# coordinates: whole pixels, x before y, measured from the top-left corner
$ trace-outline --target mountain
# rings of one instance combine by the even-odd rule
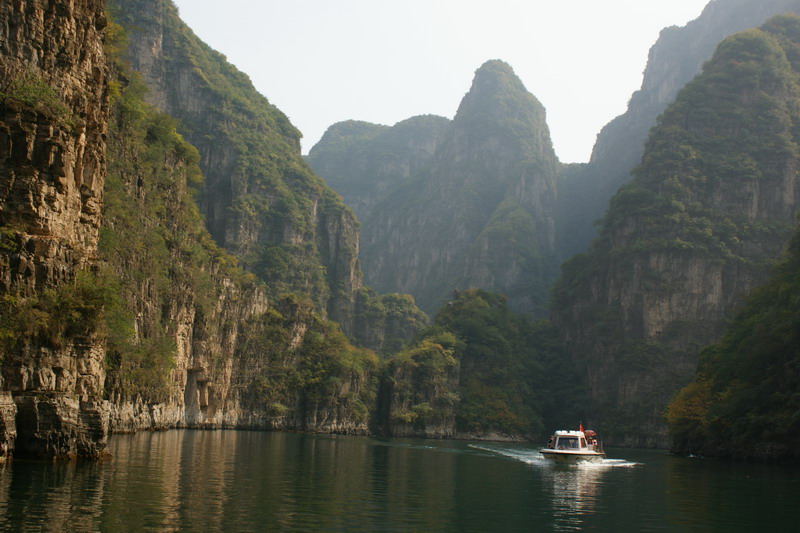
[[[309,155],[309,162],[326,179],[345,188],[345,193],[363,214],[361,259],[367,283],[380,291],[409,292],[428,313],[447,300],[454,289],[478,287],[507,294],[510,308],[543,315],[548,286],[556,275],[554,204],[558,163],[552,148],[543,106],[527,91],[510,66],[494,59],[480,67],[451,124],[438,117],[415,117],[386,130],[372,125],[346,123],[333,126]]]
[[[110,3],[108,17],[100,1],[78,0],[67,7],[42,0],[0,5],[0,20],[11,33],[0,47],[0,164],[6,177],[0,191],[0,457],[100,458],[110,433],[181,427],[275,429],[365,434],[377,430],[393,434],[378,404],[405,402],[385,393],[387,379],[404,390],[410,377],[389,376],[388,356],[401,350],[429,322],[409,295],[381,294],[361,286],[355,253],[358,237],[356,221],[337,196],[301,160],[296,130],[233,67],[198,41],[181,22],[169,1]],[[174,117],[165,112],[171,91],[181,94],[181,105],[203,104],[202,118],[179,106]],[[138,57],[158,66],[159,78],[133,70],[129,61]],[[196,130],[201,119],[217,139],[213,144]],[[225,189],[233,191],[228,203],[213,196]],[[145,44],[161,51],[136,56]],[[342,329],[368,348],[353,346]],[[332,315],[342,316],[342,324],[327,320]],[[199,135],[198,147],[187,139]]]
[[[265,282],[268,295],[276,299],[292,293],[311,300],[320,314],[337,322],[350,337],[364,345],[366,338],[406,336],[407,324],[398,324],[399,331],[375,332],[363,321],[367,308],[375,308],[366,298],[374,293],[362,290],[362,275],[358,262],[359,237],[358,222],[339,196],[311,171],[300,154],[300,132],[289,122],[285,115],[255,90],[248,78],[196,37],[180,19],[173,3],[167,0],[138,0],[111,3],[116,20],[128,30],[127,60],[133,70],[139,73],[148,89],[144,97],[153,106],[177,119],[179,132],[198,149],[205,182],[198,199],[208,229],[215,241],[237,257],[243,266]],[[419,321],[419,310],[412,303],[405,311],[409,321]],[[355,338],[357,332],[363,335],[361,340]],[[367,346],[381,350],[383,346]]]
[[[650,129],[656,124],[656,119],[674,100],[677,93],[700,72],[702,66],[712,55],[717,46],[725,37],[742,30],[758,26],[774,15],[791,12],[800,13],[800,2],[796,0],[712,0],[699,17],[685,26],[665,28],[657,41],[650,50],[641,88],[631,96],[627,111],[607,124],[598,135],[589,164],[572,165],[559,181],[559,246],[563,258],[585,251],[598,232],[593,223],[601,218],[608,205],[608,201],[618,189],[632,179],[631,172],[640,162]]]
[[[596,417],[593,424],[603,428],[610,441],[632,445],[665,445],[667,437],[661,416],[671,396],[690,379],[696,366],[699,348],[717,339],[745,294],[765,279],[788,239],[800,202],[798,184],[800,104],[797,55],[800,30],[796,16],[773,19],[760,29],[742,32],[724,40],[698,77],[680,91],[674,103],[660,117],[647,143],[641,164],[634,170],[635,178],[612,198],[599,234],[589,251],[566,262],[555,292],[552,318],[586,375]]]

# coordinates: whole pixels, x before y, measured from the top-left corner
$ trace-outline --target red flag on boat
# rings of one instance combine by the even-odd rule
[[[579,425],[579,431],[582,432],[584,431],[584,429],[582,425],[582,422],[580,422]]]

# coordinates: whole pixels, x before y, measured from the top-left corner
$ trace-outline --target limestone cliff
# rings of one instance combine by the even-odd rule
[[[245,267],[267,282],[267,290],[273,296],[294,292],[309,297],[323,314],[346,323],[361,282],[358,258],[359,236],[353,214],[329,188],[307,166],[300,155],[299,134],[286,116],[255,91],[249,79],[203,43],[184,25],[170,0],[129,0],[124,2],[113,2],[115,18],[127,29],[130,41],[128,58],[133,69],[141,74],[148,88],[147,101],[179,120],[179,130],[200,152],[200,164],[207,181],[199,201],[209,230],[216,241],[241,259]]]
[[[795,443],[800,424],[798,409],[800,377],[800,308],[796,304],[800,295],[800,233],[796,227],[786,253],[768,281],[748,295],[744,307],[729,324],[723,337],[702,351],[694,381],[681,390],[669,405],[666,416],[670,429],[673,453],[765,461],[797,462],[800,452]]]
[[[376,355],[350,346],[337,325],[322,319],[309,300],[296,297],[268,299],[268,287],[251,273],[240,270],[237,259],[219,247],[207,231],[194,199],[204,185],[199,152],[178,133],[175,121],[144,103],[145,83],[117,57],[114,66],[118,90],[109,131],[109,165],[99,251],[116,298],[107,300],[104,318],[108,335],[106,391],[111,431],[180,427],[280,429],[366,433],[377,380]],[[335,237],[325,238],[321,246],[337,246]]]
[[[553,307],[553,319],[585,373],[591,398],[595,401],[595,425],[603,427],[609,443],[667,446],[662,414],[669,398],[693,376],[699,347],[715,340],[745,294],[768,275],[770,262],[780,255],[800,204],[798,165],[800,91],[798,80],[797,48],[800,41],[800,18],[789,17],[772,20],[760,30],[749,30],[723,41],[701,74],[681,91],[653,129],[634,180],[613,197],[599,236],[587,254],[578,256],[565,264]]]
[[[379,430],[385,434],[398,437],[438,438],[453,438],[457,437],[456,417],[457,407],[460,401],[458,390],[460,378],[460,360],[455,349],[455,338],[441,335],[437,338],[426,338],[418,345],[391,358],[385,376],[381,384],[378,406],[379,418],[383,425]]]
[[[2,413],[6,439],[2,450],[12,449],[16,429],[16,448],[32,455],[71,456],[75,454],[96,455],[103,448],[104,428],[98,409],[104,388],[103,347],[92,324],[76,324],[58,314],[66,309],[45,308],[71,290],[77,275],[95,265],[104,179],[108,88],[106,65],[101,36],[106,23],[102,0],[59,2],[33,0],[26,2],[4,2],[0,7],[0,214],[3,244],[0,250],[0,292],[3,296],[4,333],[9,336],[2,349],[2,388],[5,393]],[[32,333],[23,338],[18,335],[21,327]],[[16,414],[8,398],[9,392],[16,406]]]
[[[373,142],[353,142],[345,158],[350,166],[337,166],[330,143],[343,137],[340,124],[313,151],[312,164],[322,172],[330,171],[333,181],[346,183],[343,176],[364,167],[379,191],[385,182],[394,184],[387,194],[366,193],[354,200],[365,208],[361,260],[368,284],[380,291],[411,293],[423,309],[430,313],[457,288],[479,287],[506,293],[513,308],[542,314],[547,289],[557,270],[554,252],[554,205],[557,160],[552,149],[543,106],[526,90],[509,65],[499,61],[488,61],[476,73],[472,88],[462,101],[456,116],[444,131],[442,121],[434,117],[418,118],[399,124],[387,132],[376,131]],[[428,133],[417,147],[395,141],[396,155],[405,145],[406,163],[382,169],[369,162],[381,158],[378,140],[385,141],[391,131],[421,126]]]

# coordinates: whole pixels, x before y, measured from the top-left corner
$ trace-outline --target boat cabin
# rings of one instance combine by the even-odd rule
[[[582,426],[580,431],[557,431],[551,436],[545,449],[539,451],[545,458],[554,460],[559,463],[598,462],[604,458],[605,454],[595,432],[591,430],[583,431]]]

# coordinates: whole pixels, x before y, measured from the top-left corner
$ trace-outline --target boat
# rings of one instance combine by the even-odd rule
[[[606,455],[596,433],[591,430],[584,430],[581,424],[579,431],[558,430],[550,437],[547,447],[540,450],[541,454],[546,458],[562,464],[574,464],[582,462],[601,462]]]

